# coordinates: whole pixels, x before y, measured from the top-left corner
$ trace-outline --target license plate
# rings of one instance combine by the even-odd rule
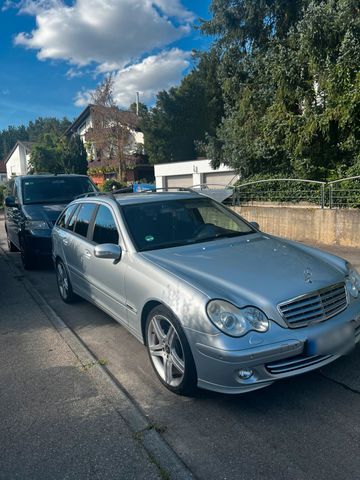
[[[334,354],[343,349],[351,349],[355,344],[355,340],[354,329],[351,323],[346,324],[312,338],[308,339],[306,351],[307,355],[325,355]]]

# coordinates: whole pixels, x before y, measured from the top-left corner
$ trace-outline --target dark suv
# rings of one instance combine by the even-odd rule
[[[26,269],[35,268],[37,256],[51,256],[51,230],[59,215],[67,204],[80,194],[96,191],[96,188],[87,176],[79,175],[31,175],[17,177],[9,181],[9,191],[10,195],[5,198],[5,225],[9,250],[13,251],[20,250],[23,264]]]

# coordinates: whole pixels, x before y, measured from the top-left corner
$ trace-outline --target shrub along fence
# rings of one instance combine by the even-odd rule
[[[303,179],[270,179],[253,181],[234,186],[233,188],[234,192],[231,199],[233,206],[249,205],[253,206],[266,204],[296,206],[328,208],[332,209],[337,208],[360,208],[360,176],[356,176],[329,182],[325,182]]]

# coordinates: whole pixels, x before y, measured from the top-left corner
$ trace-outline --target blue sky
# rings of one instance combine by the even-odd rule
[[[13,125],[25,124],[39,116],[76,117],[88,101],[89,95],[107,72],[112,72],[115,80],[115,96],[119,105],[125,108],[134,100],[136,90],[140,91],[142,101],[151,105],[158,90],[167,88],[179,82],[191,65],[191,49],[203,50],[207,48],[210,40],[202,36],[192,28],[198,17],[209,18],[209,0],[4,0],[0,12],[0,129]]]

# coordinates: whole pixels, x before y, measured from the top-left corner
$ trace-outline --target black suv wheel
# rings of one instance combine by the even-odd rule
[[[36,263],[36,259],[35,255],[30,252],[29,251],[23,241],[20,241],[20,248],[21,258],[24,269],[29,270],[31,270],[35,268]]]
[[[8,249],[10,252],[14,252],[18,251],[17,247],[13,244],[9,238],[8,233],[6,228],[7,243]]]

